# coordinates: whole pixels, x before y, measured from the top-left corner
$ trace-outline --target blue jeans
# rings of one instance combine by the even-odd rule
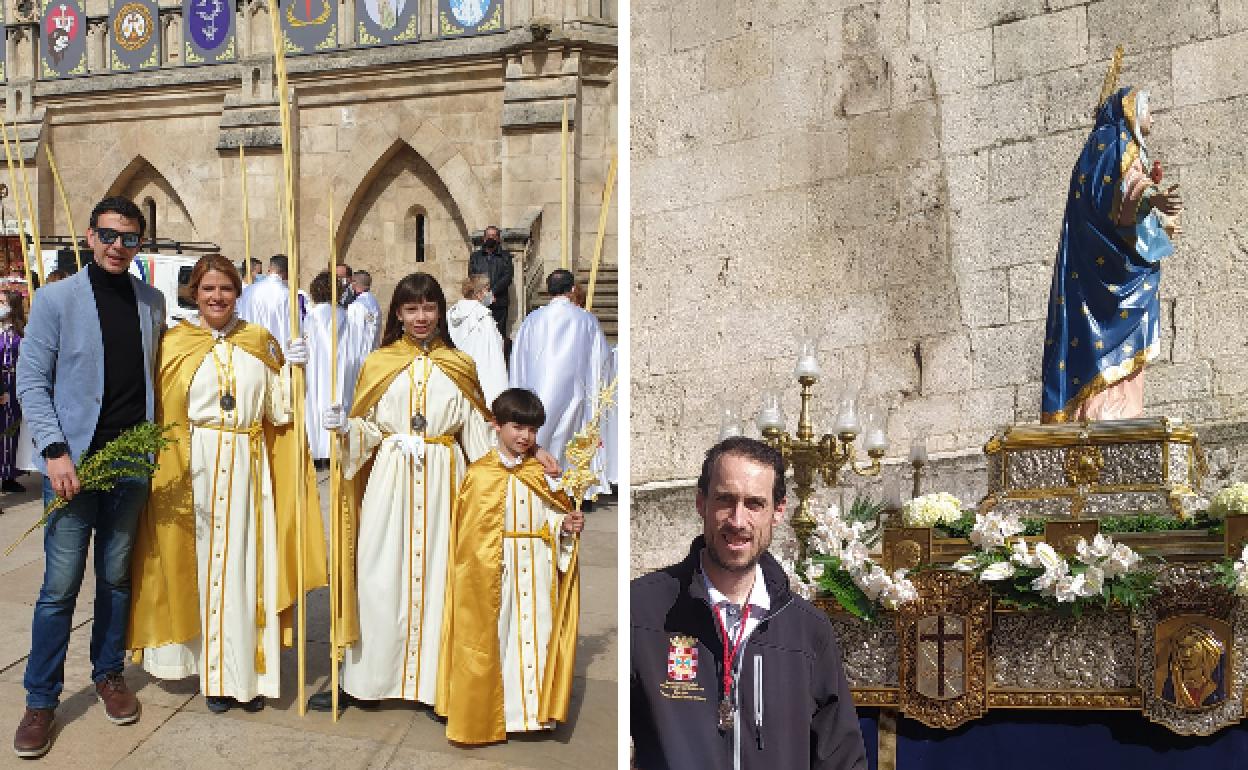
[[[45,575],[34,612],[32,626],[32,647],[24,678],[29,708],[57,708],[64,681],[64,667],[74,609],[86,566],[87,553],[93,529],[95,534],[96,596],[90,646],[93,683],[123,669],[131,597],[130,574],[131,554],[140,513],[148,498],[149,484],[146,480],[134,479],[121,482],[110,491],[81,493],[53,515],[45,528]],[[54,495],[46,476],[42,485],[45,505],[53,499]]]

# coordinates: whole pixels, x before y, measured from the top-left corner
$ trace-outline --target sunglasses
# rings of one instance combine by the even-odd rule
[[[122,246],[129,249],[136,248],[140,245],[141,237],[141,233],[131,232],[122,232],[109,228],[95,228],[96,235],[101,242],[106,245],[112,245],[120,236]]]

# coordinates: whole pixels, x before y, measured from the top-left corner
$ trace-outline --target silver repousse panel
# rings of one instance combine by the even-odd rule
[[[1090,690],[1131,688],[1136,684],[1135,638],[1127,613],[1089,613],[1077,619],[1048,612],[998,616],[992,638],[991,664],[993,688],[1033,690]]]
[[[1065,518],[1070,516],[1071,499],[1066,498],[1056,498],[1030,499],[1015,499],[1003,500],[994,509],[1003,514],[1015,514],[1022,518],[1035,517]]]
[[[1162,484],[1162,444],[1158,442],[1113,444],[1102,447],[1104,466],[1101,472],[1099,484],[1111,486],[1145,484]]]
[[[844,655],[845,674],[851,686],[857,688],[894,687],[898,685],[898,661],[900,656],[896,632],[891,623],[868,624],[844,615],[833,615],[831,620]]]
[[[1006,468],[1006,490],[1059,488],[1068,486],[1064,469],[1064,450],[1057,448],[1019,449],[1010,450]]]
[[[1106,515],[1148,513],[1163,514],[1169,513],[1168,499],[1164,492],[1123,492],[1119,493],[1091,494],[1086,497],[1085,515],[1100,514]]]

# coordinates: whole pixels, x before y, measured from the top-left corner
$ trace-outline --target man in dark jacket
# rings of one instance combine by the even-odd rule
[[[827,616],[790,591],[788,574],[768,552],[774,526],[783,520],[785,497],[782,457],[773,448],[750,438],[725,439],[707,452],[698,484],[696,507],[704,522],[704,534],[695,540],[685,561],[631,582],[631,727],[637,768],[763,768],[773,770],[802,768],[866,770],[864,743],[842,667],[842,654]]]
[[[512,254],[502,248],[499,228],[492,225],[485,229],[481,248],[471,253],[469,261],[469,275],[484,274],[489,278],[489,288],[493,298],[492,302],[488,304],[499,331],[507,345],[510,338],[506,327],[510,298],[510,289],[513,278]]]

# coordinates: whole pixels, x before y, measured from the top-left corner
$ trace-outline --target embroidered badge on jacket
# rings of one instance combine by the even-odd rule
[[[692,681],[696,679],[697,671],[697,642],[692,636],[675,636],[670,639],[667,667],[668,681]]]

